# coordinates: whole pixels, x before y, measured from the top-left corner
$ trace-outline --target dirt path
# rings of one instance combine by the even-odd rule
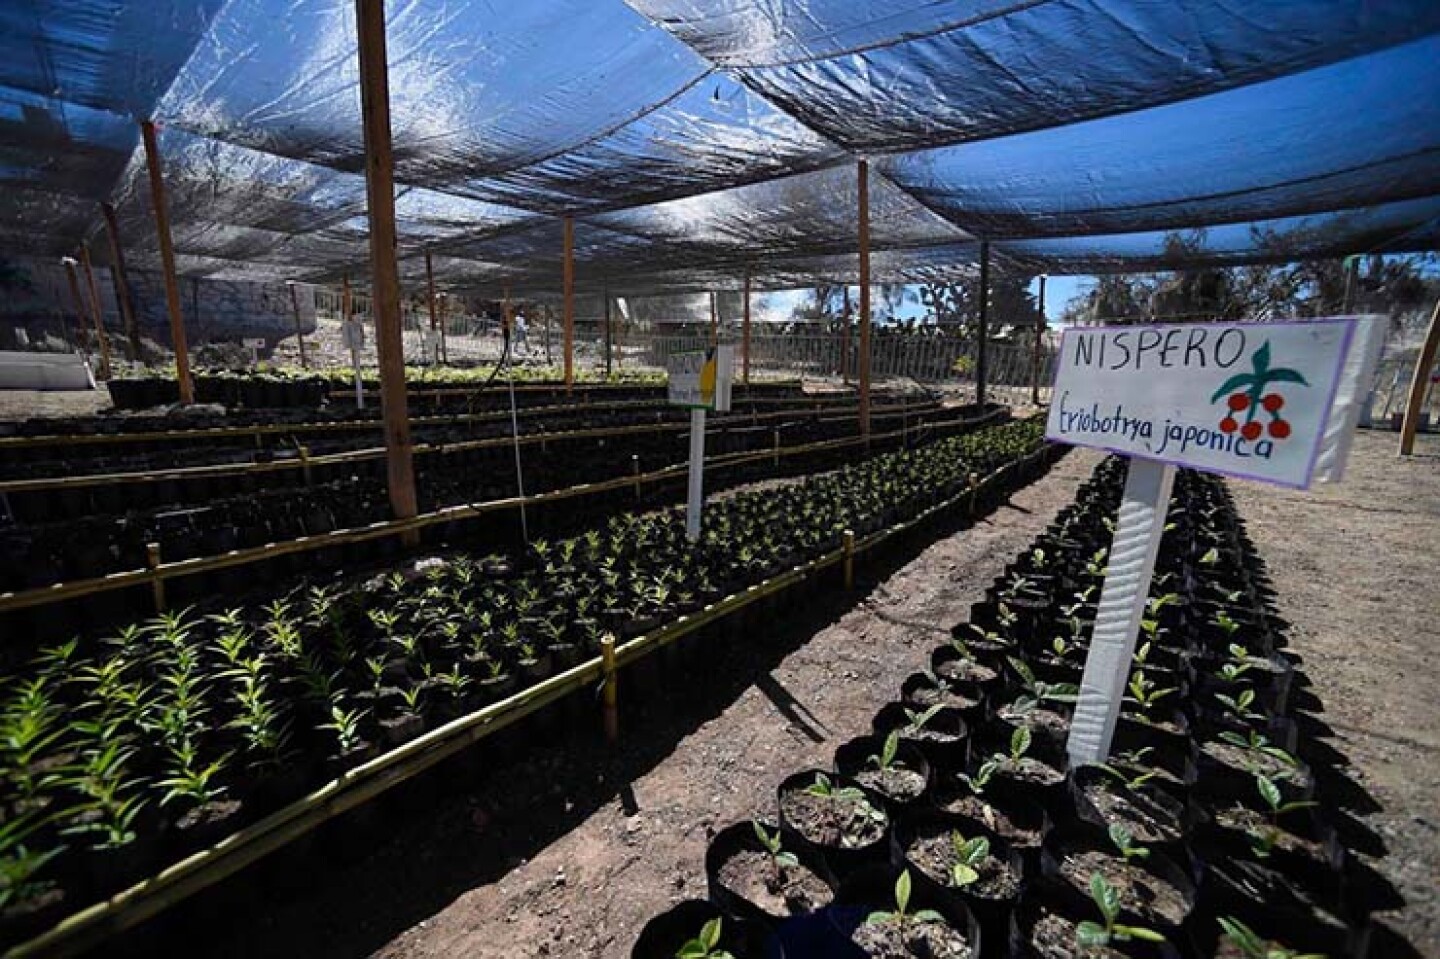
[[[1350,774],[1375,800],[1356,795],[1349,804],[1374,835],[1355,830],[1373,852],[1387,854],[1378,867],[1408,902],[1385,918],[1426,957],[1440,957],[1440,701],[1436,692],[1436,653],[1440,641],[1440,436],[1421,436],[1414,459],[1398,460],[1395,433],[1361,432],[1357,438],[1345,482],[1302,493],[1238,482],[1231,485],[1251,535],[1274,577],[1281,614],[1290,621],[1292,646],[1301,656],[1323,710],[1319,717],[1335,731],[1330,743],[1351,760]]]

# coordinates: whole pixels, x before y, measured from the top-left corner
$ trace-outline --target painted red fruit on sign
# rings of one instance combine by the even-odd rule
[[[1220,430],[1227,434],[1235,432],[1238,427],[1237,421],[1232,417],[1226,416],[1220,423]]]
[[[1278,439],[1285,439],[1291,434],[1291,427],[1288,422],[1280,419],[1276,419],[1269,424],[1269,432],[1272,437]]]
[[[1241,433],[1244,439],[1253,441],[1261,435],[1262,431],[1262,425],[1258,422],[1249,422],[1242,428]]]
[[[1284,398],[1278,394],[1271,393],[1265,396],[1262,401],[1264,409],[1272,413],[1278,412],[1284,405]]]
[[[1239,412],[1245,410],[1249,405],[1250,401],[1248,396],[1242,393],[1235,393],[1229,397],[1227,402],[1230,410]]]

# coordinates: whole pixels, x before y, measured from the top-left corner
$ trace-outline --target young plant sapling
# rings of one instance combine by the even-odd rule
[[[1218,922],[1225,940],[1240,949],[1244,959],[1328,959],[1325,955],[1318,953],[1300,953],[1264,940],[1249,927],[1233,917],[1219,917]]]
[[[894,893],[896,909],[892,911],[876,911],[869,914],[866,919],[868,925],[895,924],[904,927],[908,924],[915,924],[946,921],[941,914],[933,910],[918,910],[912,914],[908,910],[912,887],[912,881],[908,870],[902,871],[895,884]]]
[[[1107,947],[1113,943],[1134,940],[1161,943],[1166,941],[1163,935],[1153,930],[1137,926],[1123,925],[1117,922],[1121,908],[1120,893],[1101,873],[1091,874],[1089,886],[1092,900],[1100,911],[1102,922],[1087,919],[1076,926],[1076,943],[1078,947],[1089,949]]]
[[[718,917],[705,922],[698,936],[683,944],[676,954],[676,959],[735,959],[731,953],[718,947],[723,930],[722,919]]]
[[[981,836],[966,838],[957,830],[951,833],[952,844],[955,854],[955,861],[952,865],[949,878],[952,885],[961,888],[974,884],[979,878],[979,867],[990,854],[990,844],[988,838]]]

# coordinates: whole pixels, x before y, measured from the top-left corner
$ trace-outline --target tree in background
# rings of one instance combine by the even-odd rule
[[[1256,229],[1253,243],[1268,262],[1229,267],[1221,266],[1186,267],[1205,257],[1205,231],[1170,234],[1161,260],[1175,265],[1165,273],[1101,275],[1092,289],[1068,302],[1061,316],[1066,325],[1080,324],[1253,319],[1334,315],[1345,312],[1348,288],[1352,311],[1387,313],[1397,327],[1409,326],[1415,314],[1440,295],[1440,279],[1434,254],[1395,256],[1367,255],[1347,258],[1303,256],[1304,250],[1320,248],[1323,237],[1312,231],[1277,232]]]

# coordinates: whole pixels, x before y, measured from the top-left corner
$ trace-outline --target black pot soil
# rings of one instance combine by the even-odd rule
[[[978,720],[985,713],[986,697],[981,687],[972,683],[944,681],[925,673],[916,672],[907,677],[901,688],[902,700],[920,710],[935,705],[958,709],[970,721]]]
[[[889,816],[852,780],[823,771],[811,769],[794,774],[782,781],[777,790],[781,825],[796,836],[796,844],[807,844],[823,856],[838,878],[842,879],[850,872],[864,865],[886,861],[888,854]],[[811,791],[817,782],[828,783],[832,795],[817,795]]]
[[[934,798],[937,809],[977,821],[1002,838],[1025,858],[1027,874],[1038,870],[1041,846],[1051,826],[1049,814],[1041,805],[1020,795],[1000,796],[987,792],[977,797],[962,781],[952,778],[936,784]]]
[[[1077,916],[1056,909],[1047,901],[1031,899],[1013,914],[1008,941],[1010,959],[1183,959],[1182,947],[1171,942],[1153,943],[1133,939],[1113,947],[1082,947],[1077,944],[1076,926],[1083,920],[1100,921],[1098,909],[1092,908],[1090,912]]]
[[[1353,929],[1341,917],[1341,903],[1318,898],[1287,875],[1264,864],[1246,858],[1217,858],[1207,865],[1200,900],[1192,926],[1198,933],[1217,928],[1219,917],[1226,916],[1237,919],[1256,931],[1283,930],[1289,947],[1333,957],[1364,955],[1364,929]]]
[[[893,841],[894,865],[909,870],[916,885],[921,885],[939,901],[950,901],[969,909],[981,927],[982,939],[988,943],[987,955],[1004,956],[1003,945],[1008,934],[1011,913],[1023,890],[1025,877],[1024,857],[995,832],[976,820],[933,811],[911,816],[895,827]],[[968,840],[983,838],[990,848],[982,860],[971,865],[977,876],[969,885],[956,886],[952,868],[959,861],[954,838],[957,834]]]
[[[1098,872],[1120,893],[1122,923],[1144,926],[1174,939],[1194,908],[1196,901],[1196,885],[1178,864],[1164,855],[1152,851],[1148,857],[1125,860],[1112,845],[1087,833],[1075,831],[1055,831],[1048,837],[1042,855],[1042,874],[1057,906],[1073,914],[1086,915],[1093,906],[1090,890],[1091,877]]]
[[[1095,766],[1083,766],[1071,772],[1071,793],[1076,815],[1080,821],[1104,835],[1112,825],[1128,829],[1137,844],[1151,847],[1181,861],[1185,853],[1185,845],[1197,817],[1193,806],[1176,798],[1161,788],[1144,784],[1132,789],[1110,772]]]
[[[892,814],[919,803],[928,795],[931,779],[931,767],[922,752],[912,742],[900,741],[896,755],[889,768],[881,769],[878,761],[885,744],[885,738],[873,735],[856,738],[838,747],[834,756],[835,766],[840,775],[855,780],[860,786],[881,799]]]
[[[831,953],[837,959],[842,956],[878,959],[979,959],[984,943],[978,922],[963,904],[939,899],[911,876],[911,892],[906,912],[910,917],[922,910],[937,912],[943,921],[866,921],[877,912],[894,912],[896,908],[896,886],[899,873],[893,867],[870,867],[858,872],[842,883],[836,904],[828,914],[835,930],[852,947],[852,951]]]
[[[786,861],[777,861],[761,842],[754,823],[747,821],[728,826],[715,835],[707,848],[705,866],[710,898],[728,913],[750,921],[773,923],[795,916],[810,914],[829,905],[834,900],[836,881],[824,859],[810,846],[795,841],[795,837],[778,827],[766,826],[767,834],[779,836]]]
[[[720,935],[716,948],[727,950],[737,959],[776,959],[781,954],[763,949],[763,935],[757,934],[738,920],[724,916],[715,904],[699,900],[686,900],[648,921],[630,952],[631,959],[674,959],[688,942],[699,937],[707,922],[720,919]]]
[[[963,715],[959,710],[942,707],[918,730],[910,730],[911,713],[920,714],[930,711],[899,703],[890,703],[883,707],[875,717],[872,727],[877,735],[884,736],[893,730],[898,730],[902,741],[915,744],[937,771],[958,771],[966,768],[969,757],[969,730]]]

